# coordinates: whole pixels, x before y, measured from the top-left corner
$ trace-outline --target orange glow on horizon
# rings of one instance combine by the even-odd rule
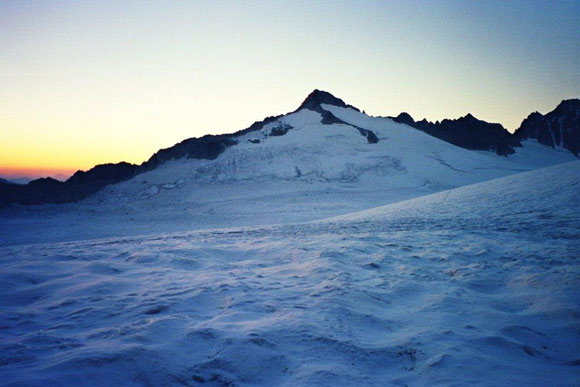
[[[125,161],[140,165],[156,152],[189,138],[212,134],[231,133],[248,127],[255,121],[295,110],[314,88],[325,90],[374,116],[394,116],[406,111],[417,120],[455,119],[469,113],[486,122],[498,122],[513,132],[532,111],[548,113],[562,100],[580,96],[580,47],[578,43],[578,2],[522,2],[492,7],[488,2],[374,2],[362,8],[357,2],[335,2],[332,7],[322,2],[262,3],[258,6],[245,2],[141,2],[135,7],[119,2],[82,2],[67,0],[56,2],[0,1],[0,174],[32,174],[37,177],[69,174],[101,164]]]
[[[48,168],[20,167],[0,167],[0,175],[8,177],[28,177],[34,179],[44,177],[55,177],[55,176],[68,178],[78,170],[74,169]]]

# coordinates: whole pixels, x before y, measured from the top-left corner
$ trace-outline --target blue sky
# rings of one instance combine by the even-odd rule
[[[0,169],[37,169],[66,171],[88,168],[97,163],[122,161],[141,162],[161,147],[166,147],[188,137],[239,130],[264,117],[293,110],[314,87],[324,89],[373,115],[395,115],[405,110],[418,119],[456,118],[469,112],[484,120],[501,123],[513,131],[530,111],[550,112],[562,99],[580,97],[580,1],[527,1],[292,1],[221,1],[4,1],[0,3],[0,133],[1,142]]]

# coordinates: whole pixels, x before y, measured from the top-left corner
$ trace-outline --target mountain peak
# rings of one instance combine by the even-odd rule
[[[321,110],[321,104],[326,104],[346,108],[351,108],[356,110],[360,112],[360,110],[355,107],[351,105],[346,104],[342,99],[336,97],[330,93],[326,91],[316,89],[312,91],[302,103],[297,110],[306,109],[317,111]]]
[[[580,111],[580,99],[568,99],[560,102],[560,104],[556,107],[555,111],[561,113],[572,112],[576,112]]]
[[[392,119],[396,122],[405,124],[410,126],[414,126],[415,122],[411,115],[409,113],[405,112],[401,112],[397,117],[387,117]]]
[[[552,111],[544,115],[538,112],[530,114],[522,123],[514,134],[520,139],[535,139],[540,143],[554,148],[558,146],[569,150],[575,155],[580,157],[580,99],[569,99],[563,101]]]

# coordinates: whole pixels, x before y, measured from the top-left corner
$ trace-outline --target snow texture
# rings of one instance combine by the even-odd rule
[[[351,125],[321,125],[319,113],[303,110],[280,119],[294,128],[281,137],[268,135],[279,121],[247,134],[215,160],[176,160],[126,182],[112,186],[81,203],[58,206],[10,207],[0,214],[0,385],[286,385],[356,386],[377,385],[580,385],[580,162],[569,154],[529,142],[510,157],[461,149],[388,119],[368,117],[351,109],[324,106],[343,121],[374,132],[381,141],[372,145]]]

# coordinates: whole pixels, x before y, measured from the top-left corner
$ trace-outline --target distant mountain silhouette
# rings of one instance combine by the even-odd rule
[[[117,183],[134,176],[138,166],[124,162],[116,164],[108,164],[98,165],[86,172],[78,171],[66,181],[62,182],[52,178],[42,178],[30,181],[27,185],[22,185],[0,182],[0,205],[5,205],[11,203],[17,203],[26,205],[30,205],[48,203],[64,203],[78,201],[96,192],[107,185]]]
[[[11,177],[4,176],[0,178],[0,181],[4,181],[9,183],[20,184],[27,184],[31,181],[35,179],[34,178],[22,176],[17,176]]]
[[[228,148],[239,144],[239,137],[251,132],[259,131],[269,124],[284,116],[279,114],[254,123],[250,127],[231,134],[213,135],[187,139],[171,147],[160,150],[140,166],[123,162],[115,164],[98,165],[87,171],[78,171],[64,182],[49,178],[40,178],[23,186],[0,180],[0,205],[15,203],[27,205],[49,203],[66,203],[83,199],[108,185],[121,182],[141,173],[151,170],[168,161],[181,158],[214,160]],[[503,156],[514,153],[516,147],[521,147],[521,140],[533,139],[545,145],[553,147],[560,146],[569,150],[577,156],[580,150],[580,99],[564,100],[555,110],[545,115],[535,112],[524,120],[520,128],[512,135],[502,125],[478,120],[470,114],[457,119],[432,123],[424,119],[417,122],[407,113],[402,113],[395,117],[388,117],[395,121],[410,126],[442,140],[466,149],[491,151]],[[355,129],[372,144],[379,141],[374,132],[345,122],[324,108],[324,104],[361,111],[327,92],[316,89],[309,94],[295,112],[306,109],[318,112],[322,117],[321,123],[325,125],[346,125]],[[285,123],[271,129],[268,136],[283,136],[293,128]],[[252,143],[259,143],[260,139],[252,139]]]

